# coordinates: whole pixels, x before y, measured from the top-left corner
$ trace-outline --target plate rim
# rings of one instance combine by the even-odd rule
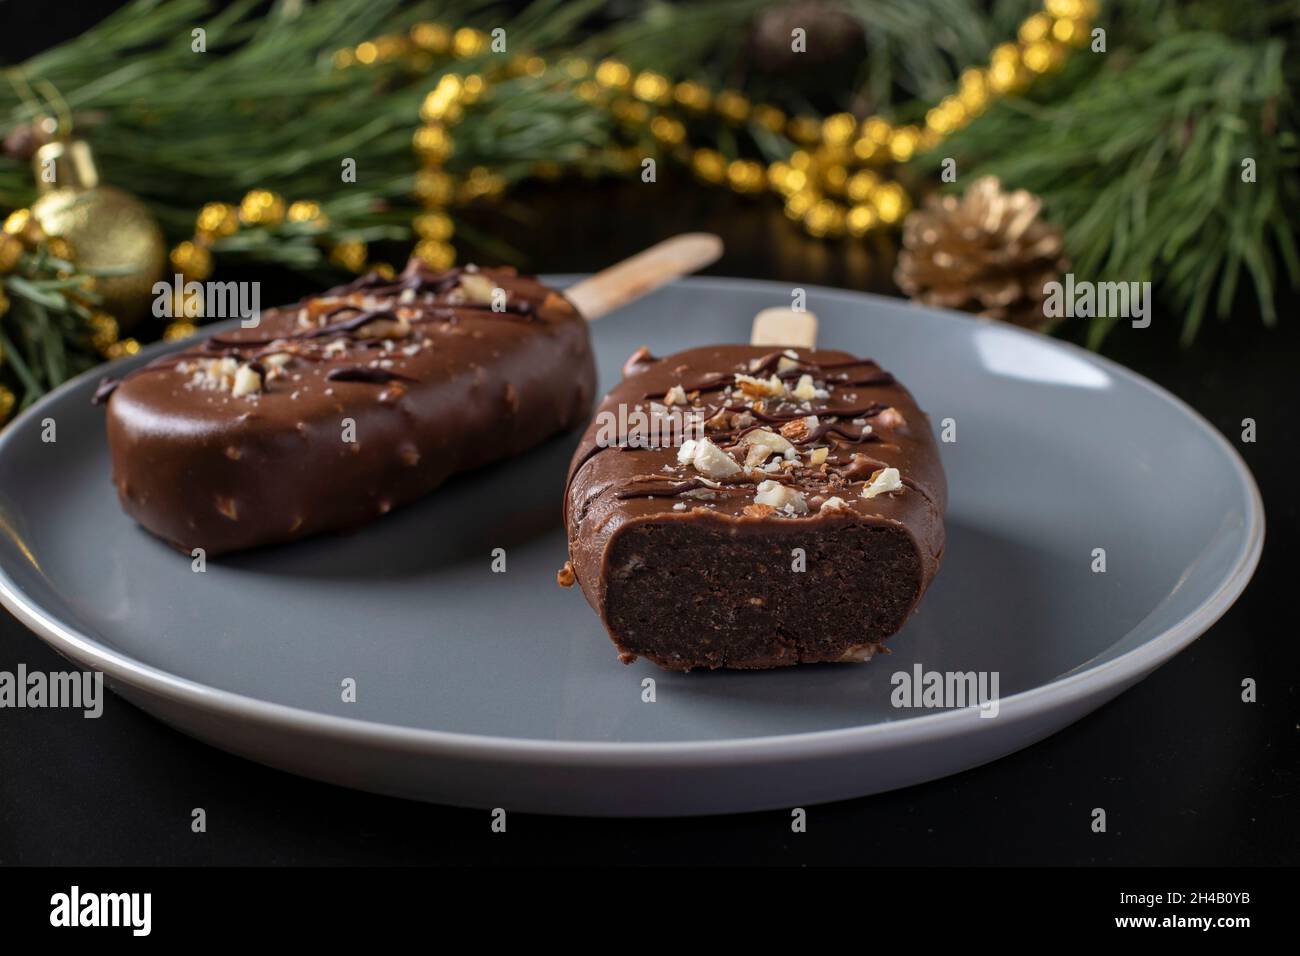
[[[708,740],[622,742],[536,739],[420,728],[318,712],[225,690],[165,671],[105,645],[38,606],[0,564],[0,604],[62,656],[137,691],[212,716],[230,718],[360,745],[379,745],[425,755],[538,763],[548,758],[573,763],[605,764],[612,757],[638,758],[638,766],[669,766],[676,762],[755,761],[834,754],[941,738],[954,732],[977,711],[974,707],[946,710],[864,725],[775,735]],[[999,699],[999,725],[1029,720],[1115,688],[1122,690],[1185,648],[1218,620],[1248,586],[1261,557],[1265,531],[1264,502],[1253,476],[1241,455],[1212,423],[1176,395],[1115,361],[1071,343],[993,320],[873,293],[807,284],[801,287],[819,296],[883,304],[893,309],[917,309],[944,320],[985,325],[1070,353],[1142,388],[1180,412],[1219,444],[1246,494],[1247,514],[1246,540],[1219,586],[1178,622],[1134,648],[1102,664],[1085,664],[1052,680]],[[132,356],[89,369],[39,399],[0,432],[0,456],[5,454],[25,420],[35,417],[86,381],[184,347],[184,342],[159,341]],[[789,286],[772,280],[705,276],[678,280],[671,285],[711,286],[718,289]],[[542,280],[562,287],[582,274],[549,274]]]

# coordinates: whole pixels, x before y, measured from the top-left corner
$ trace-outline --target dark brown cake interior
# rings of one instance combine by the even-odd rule
[[[670,521],[632,524],[617,535],[608,552],[607,624],[622,653],[643,656],[668,669],[699,667],[762,668],[844,659],[845,649],[874,643],[899,629],[921,590],[922,572],[915,542],[904,528],[843,520],[809,530],[756,522],[752,528],[733,528],[716,521]],[[806,570],[793,571],[795,548],[804,549]]]

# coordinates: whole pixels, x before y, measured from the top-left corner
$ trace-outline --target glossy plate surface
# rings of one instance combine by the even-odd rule
[[[204,574],[121,513],[111,483],[101,410],[89,404],[102,369],[53,393],[0,434],[0,600],[51,645],[79,664],[104,670],[111,687],[151,713],[204,741],[273,766],[349,786],[439,802],[530,811],[614,815],[720,812],[801,805],[876,792],[964,770],[1039,740],[1115,696],[1203,633],[1243,590],[1259,558],[1265,522],[1257,488],[1239,456],[1206,421],[1151,383],[1079,349],[1008,327],[860,294],[810,288],[808,306],[820,316],[819,343],[875,357],[909,386],[937,429],[951,418],[957,440],[940,445],[950,486],[945,565],[917,613],[881,657],[864,666],[825,665],[769,672],[668,674],[643,661],[624,667],[580,593],[554,585],[565,551],[559,500],[576,434],[554,440],[531,454],[454,480],[438,493],[354,533],[210,561]],[[625,356],[644,343],[657,354],[722,341],[744,341],[759,309],[789,303],[789,287],[756,281],[693,279],[669,287],[592,326],[604,387],[615,381]],[[893,707],[891,676],[917,667],[936,672],[997,672],[999,713]],[[57,442],[41,442],[44,419],[56,421]],[[494,548],[506,550],[506,573],[491,570]],[[341,699],[344,679],[356,680],[356,702]],[[654,703],[642,701],[645,677],[656,679]],[[1097,548],[1105,549],[1106,573],[1092,571]],[[121,370],[160,354],[162,345],[130,360]]]

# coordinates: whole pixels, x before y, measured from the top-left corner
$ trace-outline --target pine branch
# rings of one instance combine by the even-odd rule
[[[1208,310],[1228,314],[1243,272],[1247,273],[1266,324],[1276,321],[1274,299],[1279,282],[1300,283],[1295,254],[1298,226],[1285,210],[1300,208],[1294,84],[1282,68],[1287,49],[1284,39],[1236,40],[1219,33],[1176,31],[1136,56],[1106,55],[1100,65],[1083,62],[1058,79],[1055,89],[1043,89],[1040,102],[1004,101],[936,151],[957,158],[965,179],[992,172],[1011,186],[1028,189],[1043,197],[1049,215],[1063,225],[1076,274],[1095,281],[1153,281],[1183,316],[1183,339],[1190,343]],[[1089,329],[1089,344],[1098,346],[1113,322],[1096,318]],[[1247,160],[1254,162],[1254,182],[1243,181]]]

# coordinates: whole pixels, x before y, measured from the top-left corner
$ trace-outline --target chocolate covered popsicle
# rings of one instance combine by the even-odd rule
[[[595,396],[595,368],[586,321],[627,299],[629,282],[644,292],[717,256],[713,237],[678,237],[597,276],[573,289],[573,299],[509,268],[430,270],[415,260],[394,279],[371,274],[286,308],[265,311],[255,328],[236,328],[154,361],[103,387],[114,482],[123,508],[147,529],[183,551],[202,547],[209,556],[358,526],[430,492],[452,475],[521,453],[585,420]]]
[[[667,669],[776,667],[802,663],[868,660],[903,624],[935,575],[943,553],[946,482],[928,420],[908,391],[874,361],[838,351],[759,344],[696,348],[658,359],[643,350],[629,360],[623,381],[605,396],[571,464],[565,504],[570,559],[560,573],[560,584],[578,583],[626,663],[642,656]]]
[[[199,547],[213,555],[361,524],[429,492],[455,473],[521,452],[584,420],[595,392],[595,373],[586,322],[563,296],[507,269],[430,271],[415,263],[391,282],[373,274],[290,307],[265,311],[257,328],[231,330],[136,370],[118,383],[107,400],[107,424],[115,484],[124,509],[146,528],[184,551]],[[504,293],[505,311],[490,309],[494,288]]]

